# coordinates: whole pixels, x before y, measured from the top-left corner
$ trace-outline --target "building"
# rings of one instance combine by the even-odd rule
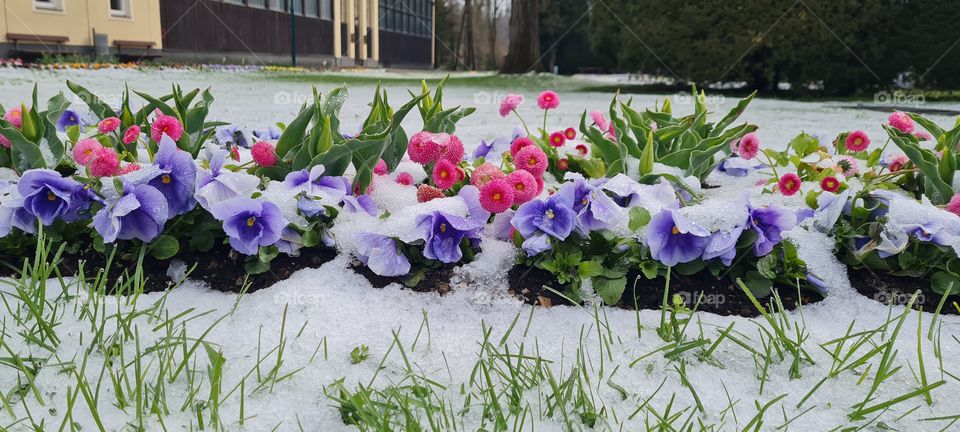
[[[136,57],[158,55],[162,49],[162,32],[160,22],[160,0],[0,0],[2,18],[0,22],[0,55],[7,57],[34,57],[46,54],[109,54]]]
[[[205,62],[290,63],[294,50],[298,64],[338,66],[433,68],[434,0],[160,0],[164,53],[168,57]]]
[[[1,0],[3,18],[0,22],[0,54],[9,57],[35,57],[40,55],[71,54],[119,55],[128,59],[163,56],[172,60],[261,64],[290,64],[295,53],[298,64],[334,67],[375,67],[432,68],[434,56],[434,0]]]

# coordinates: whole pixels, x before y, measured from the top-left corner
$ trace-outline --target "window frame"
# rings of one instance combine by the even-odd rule
[[[110,18],[121,19],[132,19],[132,4],[131,0],[119,0],[122,6],[122,9],[114,9],[113,4],[113,0],[107,0],[108,4],[109,14]]]

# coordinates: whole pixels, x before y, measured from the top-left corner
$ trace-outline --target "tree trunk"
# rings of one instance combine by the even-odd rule
[[[472,0],[465,0],[464,24],[466,29],[466,46],[465,61],[467,69],[472,70],[476,69],[473,24],[474,17],[473,16],[473,9]]]
[[[509,47],[500,73],[525,73],[532,70],[541,71],[542,67],[539,61],[540,54],[539,39],[539,0],[511,0],[510,34]]]
[[[488,0],[488,6],[490,10],[489,51],[489,62],[488,66],[491,70],[496,69],[497,65],[496,47],[497,35],[497,0]]]

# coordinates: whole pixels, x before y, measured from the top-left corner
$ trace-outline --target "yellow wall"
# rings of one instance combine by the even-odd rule
[[[0,20],[0,41],[7,42],[6,33],[31,34],[50,36],[65,36],[70,38],[66,45],[77,46],[93,46],[93,31],[108,34],[111,46],[115,40],[154,42],[156,48],[162,48],[162,36],[160,20],[159,0],[131,0],[131,18],[110,17],[109,0],[63,0],[63,11],[55,11],[34,8],[34,0],[0,0],[2,7],[2,20]]]

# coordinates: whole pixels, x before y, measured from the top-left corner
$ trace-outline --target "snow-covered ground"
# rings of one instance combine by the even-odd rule
[[[325,394],[338,379],[352,393],[361,386],[397,391],[440,412],[438,430],[587,430],[591,413],[598,415],[596,430],[642,430],[670,424],[666,430],[773,430],[824,431],[869,425],[866,430],[958,430],[960,369],[960,317],[913,313],[859,296],[849,285],[844,267],[832,257],[833,242],[823,234],[797,229],[789,233],[810,266],[816,268],[832,288],[827,300],[775,319],[782,336],[766,320],[696,314],[683,334],[687,341],[711,340],[671,359],[664,355],[682,348],[657,336],[662,312],[560,307],[533,309],[506,295],[506,270],[511,262],[512,246],[488,239],[476,261],[457,270],[449,295],[413,293],[395,285],[379,290],[349,269],[350,257],[341,256],[318,269],[304,270],[270,288],[242,296],[215,292],[190,280],[175,290],[127,299],[91,298],[74,285],[66,290],[73,296],[49,303],[44,311],[60,341],[53,357],[41,364],[31,386],[11,366],[6,349],[0,356],[0,389],[9,408],[0,407],[0,426],[26,430],[44,421],[43,430],[70,429],[68,418],[85,430],[134,430],[142,422],[146,430],[198,430],[198,410],[208,427],[215,405],[225,430],[354,430],[344,423],[337,404]],[[165,71],[35,72],[0,70],[0,102],[7,105],[28,97],[33,80],[40,82],[41,98],[63,89],[63,79],[75,79],[101,95],[111,95],[123,81],[150,93],[164,92],[173,81],[187,87],[211,85],[217,98],[212,117],[256,126],[292,118],[300,102],[284,103],[281,95],[310,95],[308,83],[264,80],[261,75]],[[781,146],[799,131],[832,135],[842,130],[863,129],[879,138],[882,114],[824,107],[834,104],[758,100],[747,112],[746,119],[759,125],[764,144]],[[477,103],[489,89],[449,88],[444,103],[478,106],[478,111],[457,129],[469,147],[481,139],[509,133],[513,125],[499,118],[494,103]],[[583,109],[605,109],[610,94],[563,93],[561,108],[551,121],[552,127],[572,126]],[[28,348],[37,359],[51,354],[22,340],[44,331],[20,327],[21,318],[0,307],[5,343],[22,357]],[[373,91],[372,86],[351,86],[343,122],[360,124]],[[931,405],[920,394],[898,402],[899,397],[943,381],[929,393]],[[209,351],[223,355],[222,373],[207,367]],[[536,124],[532,89],[522,112]],[[350,352],[364,344],[370,357],[355,363]],[[863,421],[848,418],[870,394],[865,411]],[[394,104],[404,99],[404,87],[388,87]],[[45,296],[53,300],[62,294],[57,284],[49,285]],[[790,346],[800,346],[802,360],[794,368]],[[656,96],[635,96],[635,105],[651,105]],[[885,380],[875,378],[880,369],[895,372]],[[185,356],[192,358],[182,372],[174,373]],[[10,301],[13,287],[3,287],[5,300]],[[148,385],[137,386],[137,372]],[[735,183],[713,193],[736,189]],[[691,105],[673,101],[683,111]]]

